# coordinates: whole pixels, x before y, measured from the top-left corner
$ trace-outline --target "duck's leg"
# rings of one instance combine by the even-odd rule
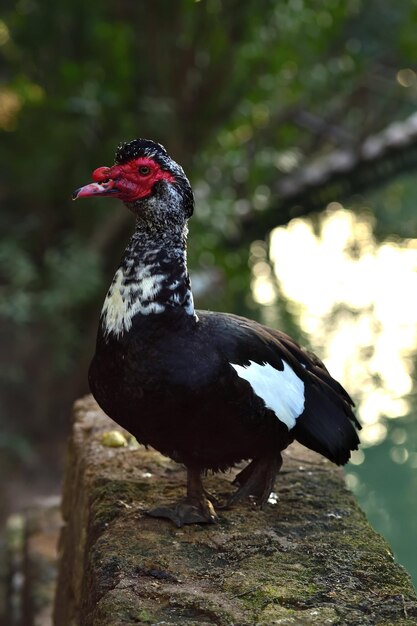
[[[178,528],[185,524],[200,523],[215,523],[218,518],[212,503],[208,497],[203,487],[200,470],[195,468],[187,468],[187,495],[185,499],[171,505],[157,507],[147,512],[149,516],[158,517],[164,517],[170,519]]]
[[[227,507],[231,505],[240,499],[251,495],[255,496],[260,508],[267,502],[271,492],[273,489],[276,476],[282,465],[282,458],[280,453],[272,455],[256,458],[235,477],[234,484],[238,485],[237,491],[231,495],[227,502]]]

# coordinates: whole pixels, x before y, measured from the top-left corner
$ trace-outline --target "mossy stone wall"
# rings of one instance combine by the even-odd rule
[[[156,503],[178,499],[184,493],[185,473],[183,469],[154,451],[141,448],[100,411],[90,396],[76,403],[73,433],[68,454],[63,509],[65,525],[61,539],[61,563],[55,609],[55,626],[120,626],[137,624],[246,626],[295,625],[417,625],[417,600],[408,574],[393,559],[389,546],[369,525],[350,492],[345,488],[341,471],[319,456],[295,444],[285,453],[283,469],[276,482],[275,501],[260,511],[248,500],[220,513],[220,522],[215,525],[193,525],[177,529],[171,522],[148,517],[144,511]],[[221,499],[232,490],[233,473],[206,477],[207,488]]]

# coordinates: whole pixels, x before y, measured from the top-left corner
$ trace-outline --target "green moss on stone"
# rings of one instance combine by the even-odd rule
[[[411,626],[417,623],[417,601],[408,576],[393,560],[387,545],[369,526],[350,493],[344,488],[340,475],[329,464],[298,448],[293,459],[287,458],[283,473],[277,479],[275,490],[279,497],[278,503],[259,510],[249,501],[239,503],[230,510],[220,512],[220,522],[212,526],[188,526],[178,529],[167,521],[147,517],[144,511],[160,502],[174,502],[184,495],[184,471],[152,451],[120,449],[113,452],[96,445],[98,434],[82,431],[82,451],[85,467],[67,480],[73,498],[79,488],[80,476],[88,486],[86,497],[80,501],[88,528],[81,529],[87,538],[82,561],[82,600],[77,606],[78,615],[87,616],[80,626],[121,626],[164,623],[185,626],[231,626],[269,626],[275,623],[285,626],[323,625],[346,626]],[[221,499],[230,492],[229,476],[205,477],[205,487]],[[138,467],[149,472],[150,480],[133,480]],[[68,509],[77,524],[81,513],[69,505]],[[112,424],[102,416],[100,429],[110,429]],[[304,472],[298,459],[307,454]],[[91,437],[91,448],[86,450],[86,437]],[[70,554],[75,542],[67,547]]]
[[[93,621],[89,621],[89,617],[86,615],[86,623],[92,626],[122,626],[130,624],[147,624],[157,621],[147,608],[143,608],[138,600],[132,592],[128,590],[116,589],[107,594],[98,602],[94,608],[94,616]]]
[[[99,532],[120,515],[125,512],[143,497],[143,495],[149,488],[149,484],[145,482],[134,482],[117,480],[101,479],[97,480],[91,492],[91,518],[93,525],[92,531]]]

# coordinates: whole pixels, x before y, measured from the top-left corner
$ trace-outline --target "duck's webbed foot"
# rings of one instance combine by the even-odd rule
[[[215,523],[217,519],[217,515],[211,502],[206,498],[198,499],[189,499],[188,497],[183,500],[173,504],[160,506],[148,511],[147,514],[154,517],[162,517],[170,519],[180,529],[184,524],[203,523]]]
[[[209,494],[206,493],[202,485],[201,474],[199,470],[187,468],[187,496],[179,502],[160,506],[148,511],[147,514],[154,517],[161,517],[169,519],[178,527],[182,527],[184,524],[203,523],[215,523],[218,518]]]
[[[282,465],[282,458],[280,454],[276,454],[273,456],[269,456],[256,458],[238,474],[233,482],[238,486],[237,491],[229,497],[226,507],[230,506],[240,499],[250,496],[255,496],[258,505],[261,507],[267,502],[274,485],[276,476]]]

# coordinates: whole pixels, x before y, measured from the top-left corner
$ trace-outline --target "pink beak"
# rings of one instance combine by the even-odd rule
[[[90,183],[74,191],[72,198],[74,200],[83,197],[89,197],[97,195],[106,196],[106,195],[110,196],[119,193],[115,181],[110,177],[116,168],[100,167],[95,170],[92,175],[95,182]]]
[[[81,187],[73,192],[72,199],[75,200],[82,197],[88,197],[96,195],[111,195],[119,192],[114,186],[114,181],[110,181],[105,183],[99,183],[93,182]]]

